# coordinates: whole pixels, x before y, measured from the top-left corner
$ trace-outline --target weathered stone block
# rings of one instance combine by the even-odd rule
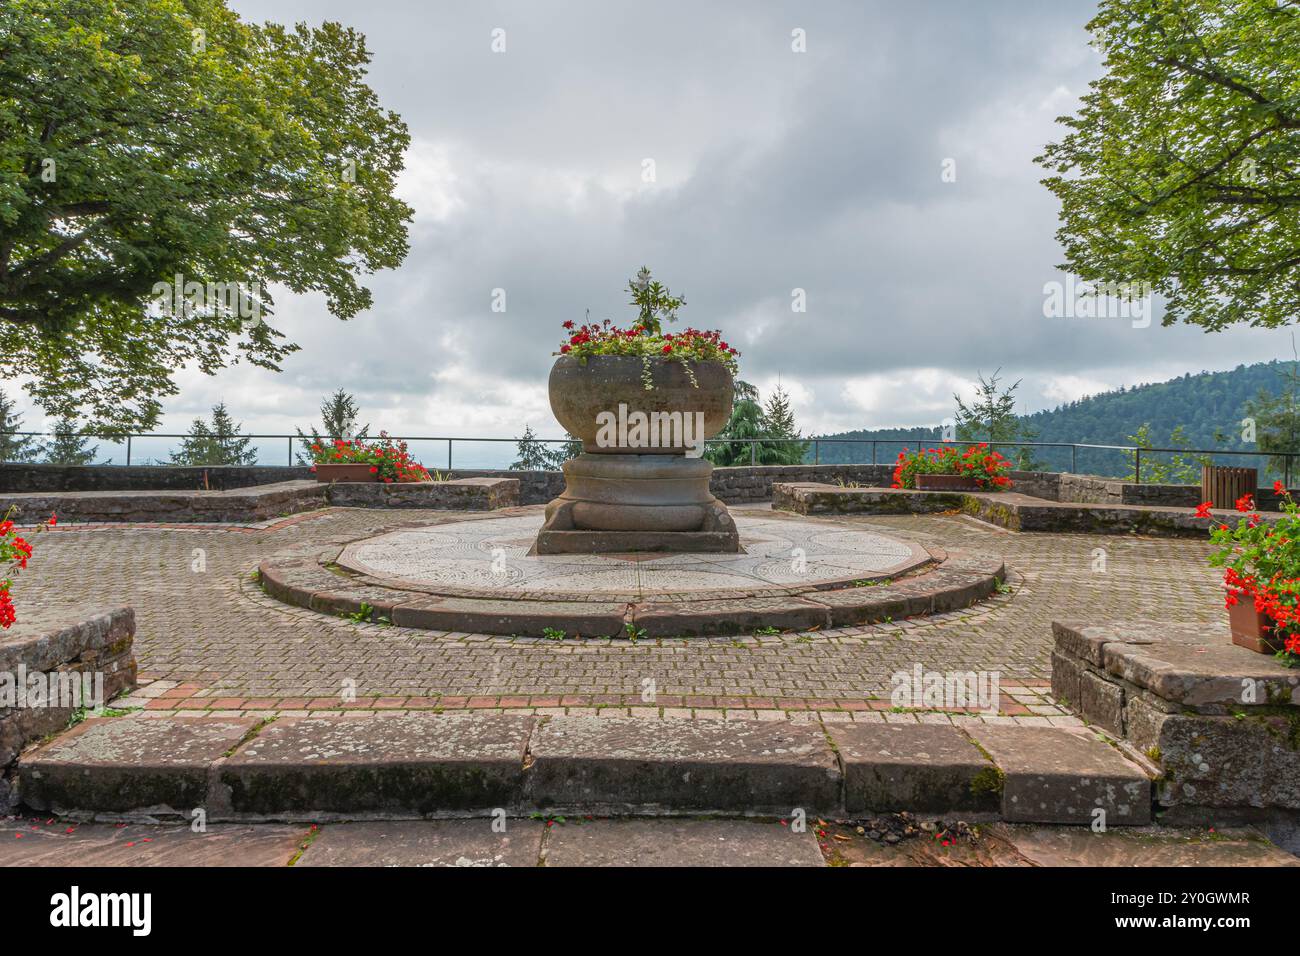
[[[843,763],[845,775],[845,807],[847,811],[904,811],[941,813],[997,812],[1001,804],[1001,774],[963,732],[952,726],[836,723],[828,726]]]
[[[18,769],[22,802],[36,809],[73,814],[82,811],[188,816],[192,809],[208,805],[208,772],[213,763],[233,748],[258,722],[252,718],[165,718],[120,717],[92,719],[19,760]]]
[[[834,811],[839,806],[841,778],[837,762],[819,725],[765,721],[659,720],[571,716],[550,718],[538,727],[529,750],[534,762],[527,773],[526,800],[537,807],[580,808],[587,812],[706,811],[786,815],[799,807],[810,813]]]
[[[1079,704],[1083,716],[1115,736],[1123,736],[1124,692],[1122,687],[1090,671],[1080,673],[1080,689]]]
[[[1051,688],[1052,694],[1058,704],[1076,708],[1080,706],[1080,681],[1084,666],[1077,659],[1055,649],[1051,654]]]
[[[343,715],[279,720],[267,726],[220,767],[219,778],[234,815],[297,817],[328,814],[417,815],[511,807],[518,803],[523,777],[524,758],[534,717],[499,714],[452,715],[415,713],[372,717]]]
[[[1104,810],[1106,825],[1144,825],[1151,820],[1151,784],[1146,774],[1111,746],[1091,735],[1075,733],[1065,729],[990,725],[969,728],[971,734],[1004,773],[1002,818],[1014,822],[1093,824],[1095,810]]]

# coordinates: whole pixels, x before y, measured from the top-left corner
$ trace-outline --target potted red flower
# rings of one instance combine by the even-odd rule
[[[419,463],[412,459],[405,442],[394,442],[386,432],[380,432],[380,440],[371,442],[360,440],[336,440],[331,444],[312,443],[309,447],[314,463],[312,470],[318,482],[422,482],[432,480],[427,470]]]
[[[5,513],[0,523],[0,629],[7,629],[15,623],[17,618],[16,611],[11,595],[11,587],[19,572],[26,568],[33,551],[32,544],[19,534],[12,519],[17,506],[12,506]],[[52,514],[48,520],[36,528],[37,533],[57,525],[57,517]]]
[[[924,490],[962,491],[994,491],[1009,488],[1013,483],[1006,474],[1011,463],[985,443],[978,443],[961,450],[954,445],[911,452],[905,448],[897,458],[891,487]]]
[[[1274,491],[1278,496],[1282,514],[1276,521],[1266,522],[1255,508],[1254,495],[1245,495],[1235,503],[1241,516],[1232,527],[1221,521],[1210,528],[1211,539],[1220,548],[1209,558],[1211,565],[1224,567],[1225,600],[1233,643],[1257,652],[1274,654],[1286,666],[1300,666],[1300,507],[1280,482],[1274,482]],[[1197,517],[1211,518],[1210,502],[1198,506]]]

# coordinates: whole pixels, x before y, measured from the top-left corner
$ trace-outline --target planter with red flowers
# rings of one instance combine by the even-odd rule
[[[1225,604],[1228,611],[1233,643],[1256,652],[1274,654],[1286,667],[1300,666],[1300,507],[1280,482],[1275,482],[1274,491],[1278,496],[1282,515],[1269,522],[1258,512],[1252,495],[1245,495],[1235,503],[1242,516],[1233,526],[1220,522],[1210,528],[1211,541],[1219,548],[1209,558],[1211,565],[1224,568]],[[1197,517],[1212,518],[1208,501],[1197,508]]]
[[[717,433],[726,425],[731,412],[738,351],[730,346],[717,330],[707,331],[688,327],[678,332],[664,331],[663,322],[674,322],[684,301],[652,278],[648,269],[642,268],[628,286],[639,318],[625,329],[608,321],[579,325],[570,320],[562,323],[568,337],[560,347],[549,381],[549,400],[558,421],[573,435],[582,440],[584,453],[683,454],[683,445],[660,441],[624,444],[601,435],[601,416],[625,408],[628,413],[693,415],[701,412],[705,435],[693,436],[699,440]]]
[[[20,571],[26,569],[33,552],[33,545],[20,534],[12,519],[17,506],[8,508],[0,522],[0,629],[9,629],[17,620],[16,608],[12,599],[11,588]],[[34,530],[38,533],[57,525],[57,516],[51,515],[49,519]]]
[[[406,442],[390,440],[386,432],[381,432],[378,441],[348,440],[336,440],[331,443],[314,443],[308,447],[314,462],[312,470],[318,482],[427,482],[433,480],[427,470],[411,458]]]
[[[897,458],[891,486],[896,489],[955,491],[998,491],[1011,487],[1012,481],[1006,474],[1010,469],[1010,462],[985,443],[980,443],[961,449],[955,446],[945,446],[912,452],[905,448]]]

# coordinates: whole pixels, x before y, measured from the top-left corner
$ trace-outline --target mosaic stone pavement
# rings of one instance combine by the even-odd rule
[[[1009,533],[958,515],[856,517],[819,521],[829,529],[867,531],[930,547],[964,548],[1002,554],[1012,572],[1012,590],[966,612],[837,631],[714,639],[561,641],[454,634],[355,623],[280,604],[263,594],[249,577],[260,560],[276,553],[316,554],[324,548],[421,525],[474,520],[467,514],[336,509],[262,530],[103,528],[88,531],[62,527],[40,537],[32,565],[14,588],[17,603],[66,608],[68,613],[130,603],[138,613],[136,651],[142,672],[158,679],[157,693],[214,704],[234,697],[253,707],[304,708],[313,697],[337,701],[343,685],[352,681],[358,695],[397,705],[478,705],[589,706],[638,700],[651,680],[662,708],[825,707],[889,696],[891,674],[912,669],[998,671],[1004,685],[1041,683],[1049,677],[1052,619],[1199,621],[1228,635],[1217,574],[1205,563],[1209,544],[1197,540]],[[790,520],[759,508],[736,508],[737,515],[776,521]]]
[[[441,586],[479,590],[507,596],[512,592],[648,594],[733,589],[776,590],[788,585],[814,586],[823,583],[897,575],[929,559],[928,554],[916,545],[866,529],[849,529],[816,521],[738,515],[737,522],[745,554],[649,554],[633,556],[581,555],[528,556],[543,519],[540,513],[451,523],[395,532],[350,546],[338,562],[345,567],[379,577],[391,578],[433,588]]]

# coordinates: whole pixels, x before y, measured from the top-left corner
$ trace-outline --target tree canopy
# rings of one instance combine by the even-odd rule
[[[1268,327],[1294,322],[1300,313],[1300,74],[1300,0],[1104,0],[1088,27],[1105,58],[1105,75],[1092,83],[1077,115],[1058,119],[1070,131],[1037,160],[1055,174],[1042,181],[1062,202],[1059,236],[1066,255],[1065,267],[1087,281],[1120,285],[1146,282],[1166,299],[1165,325],[1181,320],[1213,331],[1237,323]]]
[[[382,108],[364,79],[370,56],[361,34],[331,22],[318,27],[244,23],[219,0],[6,0],[0,10],[0,376],[30,376],[32,397],[54,418],[80,412],[101,428],[148,428],[157,423],[160,397],[175,393],[172,372],[187,364],[211,373],[239,359],[272,369],[296,347],[264,320],[273,307],[268,284],[324,293],[329,311],[345,320],[370,306],[371,296],[359,277],[404,260],[411,209],[392,194],[409,136],[400,118]],[[167,308],[158,284],[174,285],[180,282],[239,287],[241,309],[208,295],[189,308]]]

